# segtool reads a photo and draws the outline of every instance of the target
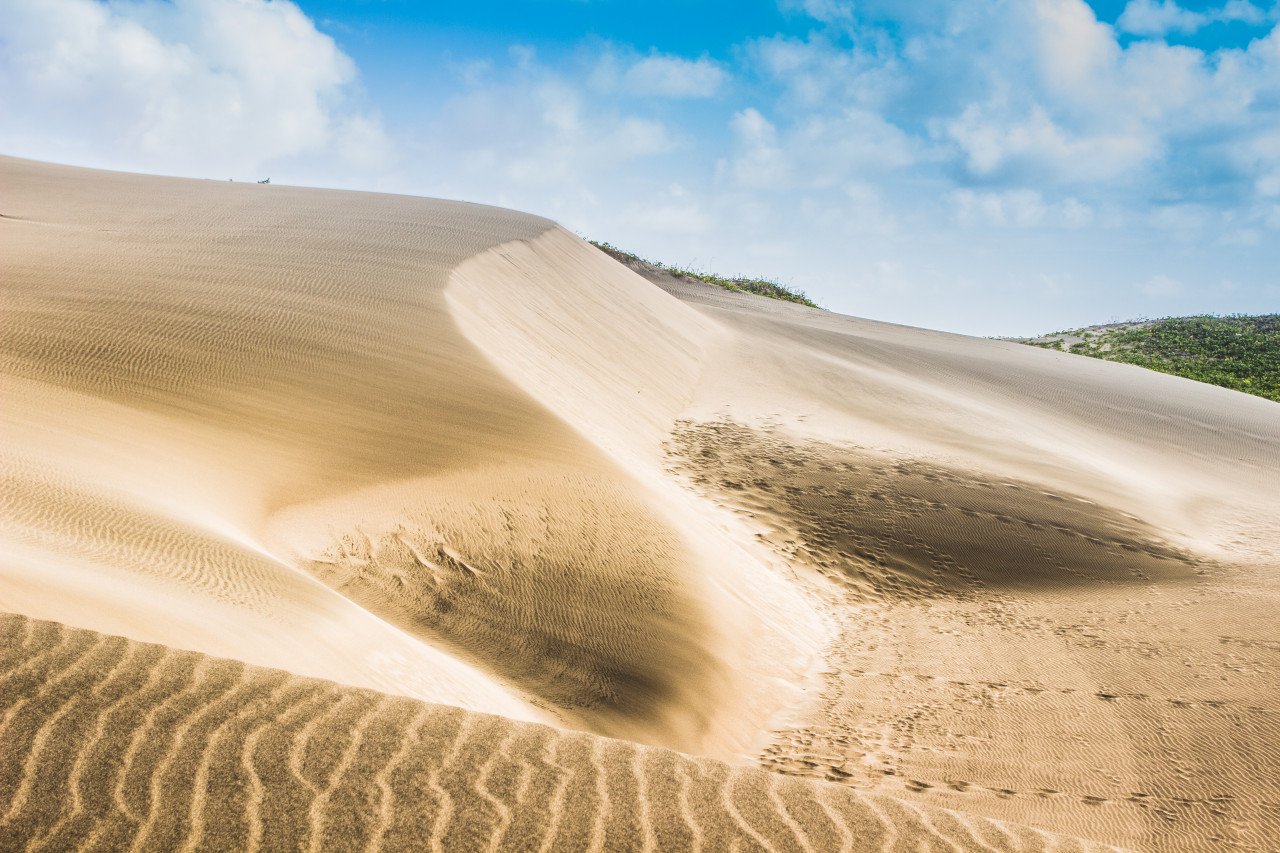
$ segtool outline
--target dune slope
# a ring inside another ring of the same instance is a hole
[[[95,838],[147,847],[404,846],[426,831],[444,846],[559,848],[688,845],[826,849],[1099,844],[1177,850],[1264,849],[1279,832],[1280,631],[1280,404],[1147,371],[1026,347],[865,321],[629,270],[546,219],[459,202],[114,174],[0,158],[4,333],[0,335],[1,609],[5,613],[5,841],[61,847]]]
[[[10,610],[361,686],[729,757],[758,747],[764,723],[785,702],[798,668],[816,654],[820,634],[755,617],[759,602],[728,599],[724,584],[707,582],[717,555],[694,529],[669,524],[663,502],[567,421],[498,372],[461,332],[444,294],[454,267],[478,254],[555,230],[545,219],[474,205],[407,198],[126,176],[7,160],[4,235],[6,258],[4,466],[12,485],[0,595]],[[656,327],[695,313],[657,291]],[[808,607],[802,595],[775,581],[776,601],[803,615]],[[766,569],[741,569],[770,583]],[[574,239],[580,256],[598,254]]]
[[[657,282],[725,328],[739,342],[706,366],[704,389],[670,436],[667,465],[689,487],[739,514],[779,557],[817,581],[838,634],[830,648],[821,708],[801,725],[780,729],[761,762],[781,772],[822,778],[1142,848],[1168,850],[1269,849],[1280,828],[1274,782],[1280,771],[1275,733],[1280,725],[1280,491],[1280,408],[1265,400],[1139,369],[1046,352],[1026,359],[1016,345],[856,320],[659,278]]]

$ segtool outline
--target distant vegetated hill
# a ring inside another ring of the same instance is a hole
[[[1026,344],[1131,364],[1280,401],[1280,314],[1215,316],[1207,315],[1139,320],[1074,329],[1018,340]]]
[[[788,287],[774,280],[759,278],[732,278],[675,266],[645,259],[607,243],[594,241],[588,241],[615,259],[634,269],[650,268],[664,271],[676,277],[699,281],[732,291],[747,292],[766,297],[800,304],[815,308],[821,308],[803,292]]]

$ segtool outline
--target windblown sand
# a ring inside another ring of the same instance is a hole
[[[993,820],[913,804],[665,750],[413,700],[9,615],[0,618],[5,654],[1,667],[7,699],[0,745],[0,781],[8,792],[0,835],[3,849],[315,849],[319,850],[642,849],[919,849],[918,842],[1003,850],[1090,850],[1098,847]]]
[[[511,211],[427,199],[122,175],[0,158],[0,261],[3,271],[0,611],[0,848],[15,849],[1088,849],[1099,844],[1162,850],[1272,849],[1280,826],[1280,404],[1135,368],[1021,346],[863,321],[627,269],[548,221]]]

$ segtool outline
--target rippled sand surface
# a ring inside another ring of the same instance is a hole
[[[1139,369],[1009,344],[858,320],[626,269],[549,221],[511,211],[430,199],[135,176],[0,159],[0,262],[3,266],[0,599],[5,635],[0,680],[0,848],[37,849],[1042,849],[1266,850],[1280,832],[1280,601],[1280,405]]]
[[[622,741],[402,698],[14,616],[0,617],[4,645],[0,775],[8,795],[0,836],[4,849],[421,849],[919,850],[921,843],[999,850],[1089,850],[1097,847],[997,821],[935,809]]]

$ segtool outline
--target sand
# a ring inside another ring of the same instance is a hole
[[[0,780],[8,793],[0,829],[3,849],[195,849],[668,850],[917,850],[919,840],[954,848],[1085,851],[1102,848],[987,819],[860,794],[838,785],[804,781],[655,748],[403,698],[13,616],[0,617],[5,652],[0,671],[5,698],[0,736]]]
[[[860,320],[652,274],[647,281],[546,219],[475,205],[417,198],[127,175],[0,158],[0,256],[3,262],[0,596],[6,634],[0,703],[0,846],[24,848],[593,849],[1088,849],[1092,844],[1167,850],[1265,849],[1280,832],[1279,750],[1280,405],[1136,368],[1027,347]]]

